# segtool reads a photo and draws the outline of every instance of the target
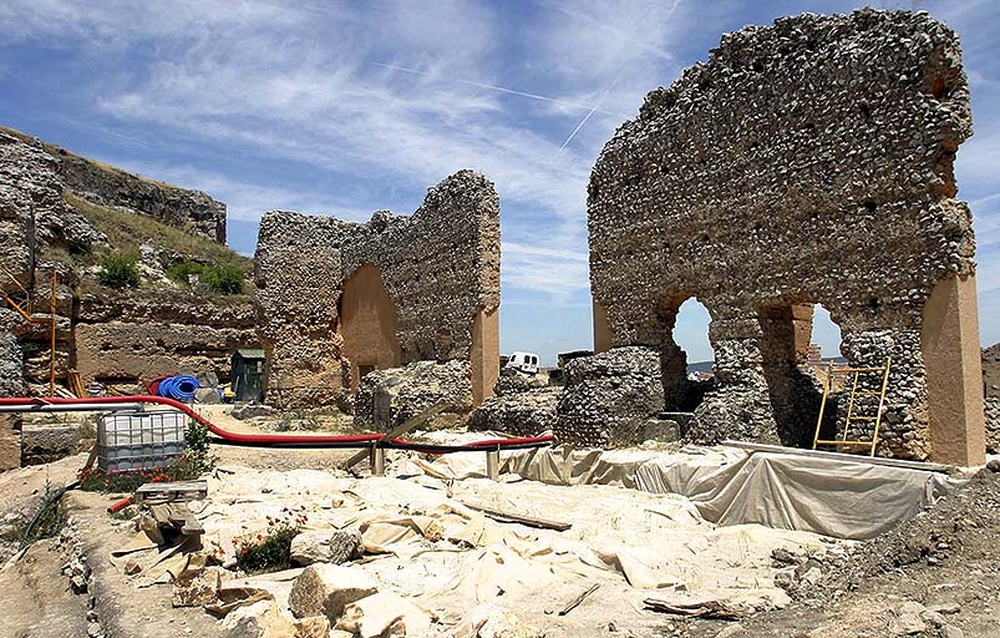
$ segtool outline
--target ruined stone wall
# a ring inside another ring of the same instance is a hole
[[[342,339],[338,338],[339,317],[338,302],[343,280],[339,247],[349,238],[354,224],[327,217],[312,217],[290,212],[274,211],[266,214],[261,221],[255,259],[256,297],[259,339],[266,352],[265,392],[268,403],[278,406],[306,406],[336,403],[341,400],[343,387],[349,384],[349,368],[342,358]]]
[[[257,252],[257,282],[262,341],[270,361],[266,384],[268,400],[283,405],[330,403],[342,401],[351,376],[350,345],[343,343],[341,304],[345,283],[365,266],[375,266],[399,317],[396,329],[400,365],[421,360],[472,360],[484,334],[496,341],[499,294],[499,200],[491,181],[472,171],[459,171],[429,190],[422,205],[410,216],[397,216],[378,210],[369,222],[360,224],[278,211],[268,213],[262,220]],[[498,368],[498,352],[485,358],[483,368]],[[491,389],[498,371],[490,371],[480,385]]]
[[[956,278],[972,282],[974,242],[968,206],[957,200],[952,165],[958,145],[972,133],[968,89],[956,34],[924,13],[865,11],[846,16],[803,15],[725,35],[707,63],[689,68],[673,86],[649,92],[637,118],[624,123],[604,148],[590,178],[588,207],[592,293],[595,301],[595,333],[605,345],[647,345],[661,348],[668,405],[682,384],[683,358],[671,335],[679,306],[693,295],[710,310],[717,385],[698,409],[701,439],[735,437],[802,445],[816,420],[816,386],[787,343],[803,325],[792,309],[822,302],[843,332],[843,352],[853,365],[881,365],[890,354],[893,362],[881,454],[913,458],[932,456],[922,330],[927,302],[938,285]],[[967,327],[968,302],[951,308]],[[967,296],[968,284],[951,288]]]
[[[20,321],[14,312],[0,309],[0,397],[15,397],[23,395],[24,385],[21,347],[12,331]],[[21,463],[21,421],[18,414],[0,414],[0,471],[19,467]]]
[[[226,243],[226,205],[200,191],[182,188],[136,175],[81,156],[57,146],[34,140],[25,134],[5,127],[0,127],[0,134],[31,143],[57,161],[52,165],[64,185],[80,196],[98,204],[128,209],[134,213],[147,215],[169,225],[178,227],[221,243]]]
[[[51,274],[54,268],[57,274],[57,374],[62,377],[70,363],[72,347],[70,320],[73,309],[73,289],[77,279],[70,268],[62,263],[46,261],[42,256],[48,249],[70,253],[80,250],[88,250],[103,243],[107,239],[63,199],[64,184],[58,172],[58,161],[45,152],[41,142],[35,140],[25,141],[0,129],[0,287],[27,311],[30,305],[25,302],[32,296],[31,313],[41,316],[48,316]],[[24,352],[24,357],[19,353],[16,365],[21,376],[47,383],[49,374],[49,326],[43,323],[31,324],[11,309],[10,318],[0,330],[15,336]]]
[[[215,299],[210,304],[194,293],[183,291],[159,291],[155,294],[139,291],[104,291],[82,295],[79,299],[73,329],[73,363],[85,384],[95,380],[107,383],[134,383],[139,380],[149,381],[167,374],[211,372],[223,379],[228,379],[232,354],[237,348],[257,346],[256,313],[248,298]]]
[[[102,242],[106,239],[87,220],[64,201],[62,194],[65,186],[58,172],[59,162],[46,153],[40,141],[26,142],[0,129],[0,265],[24,287],[31,288],[35,282],[36,255],[45,248],[53,247],[66,249],[91,246]],[[6,274],[0,273],[5,291],[12,282]]]
[[[639,347],[623,347],[569,361],[565,369],[565,386],[557,408],[557,419],[553,431],[559,440],[594,447],[614,447],[623,443],[627,445],[639,443],[639,434],[646,422],[664,409],[664,396],[661,378],[660,357],[655,349]]]
[[[987,450],[994,454],[1000,454],[1000,343],[998,343],[982,350],[982,361],[984,393],[985,397],[984,405],[986,428]]]

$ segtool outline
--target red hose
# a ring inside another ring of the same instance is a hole
[[[110,515],[117,512],[132,504],[134,497],[130,495],[120,500],[115,502],[108,506],[107,511]]]
[[[193,410],[190,406],[170,398],[150,395],[136,395],[134,396],[121,396],[74,398],[50,397],[38,398],[28,397],[0,398],[0,405],[15,406],[27,406],[43,404],[59,405],[64,404],[90,404],[94,405],[131,402],[156,404],[169,406],[183,412],[221,438],[238,443],[256,444],[325,443],[359,443],[358,447],[366,447],[362,444],[373,444],[381,439],[384,435],[377,433],[350,435],[299,435],[277,434],[245,434],[231,432],[218,427]],[[488,447],[500,448],[510,445],[551,442],[555,439],[552,435],[537,437],[487,440],[468,443],[457,447],[473,449]],[[399,443],[408,443],[402,439],[393,439]]]

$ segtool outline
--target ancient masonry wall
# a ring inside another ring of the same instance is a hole
[[[958,145],[972,133],[969,97],[957,35],[925,13],[858,11],[848,16],[803,15],[725,35],[707,63],[689,68],[673,86],[649,92],[637,118],[624,123],[604,148],[590,178],[588,206],[592,295],[595,303],[595,342],[605,346],[646,345],[661,349],[666,409],[681,409],[687,401],[684,354],[671,338],[678,307],[693,295],[708,308],[712,319],[709,336],[715,353],[716,387],[697,408],[699,439],[744,438],[791,444],[811,443],[820,386],[805,367],[805,350],[796,338],[811,326],[811,304],[822,303],[843,332],[842,353],[855,365],[882,365],[890,355],[893,363],[880,454],[966,463],[983,458],[981,383],[974,379],[978,354],[971,213],[958,199],[952,165]],[[960,397],[957,401],[929,399],[934,393]]]
[[[78,301],[73,330],[73,363],[85,383],[96,381],[107,383],[133,383],[152,380],[166,374],[211,372],[223,379],[228,379],[232,354],[236,349],[257,345],[256,314],[253,304],[243,298],[230,301],[220,300],[210,303],[192,293],[159,291],[155,296],[133,292],[83,295]]]
[[[360,224],[282,211],[269,212],[262,220],[256,256],[260,338],[267,353],[266,400],[280,406],[312,405],[349,402],[350,389],[356,389],[359,372],[425,360],[466,360],[476,402],[490,393],[499,369],[498,330],[500,234],[499,229],[499,200],[492,182],[473,171],[459,171],[429,190],[421,207],[407,218],[378,210],[369,222]],[[371,320],[379,326],[379,339],[359,339]],[[377,289],[380,281],[389,301]]]
[[[982,350],[982,359],[986,429],[987,451],[993,454],[1000,454],[1000,343],[998,343]]]

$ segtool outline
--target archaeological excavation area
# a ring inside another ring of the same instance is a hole
[[[636,115],[618,128],[594,160],[586,195],[593,342],[537,373],[500,354],[502,192],[485,173],[462,169],[431,186],[412,214],[376,210],[366,223],[276,209],[263,214],[252,259],[226,247],[227,206],[208,195],[129,173],[0,126],[0,591],[5,601],[0,636],[315,638],[437,636],[442,638],[843,636],[1000,637],[1000,345],[980,346],[973,215],[959,196],[952,164],[974,121],[958,35],[926,12],[861,10],[848,15],[805,14],[723,35],[719,45],[669,87],[651,88]],[[695,370],[675,335],[681,305],[698,301],[710,315],[711,370]],[[812,339],[819,306],[841,330],[840,359],[820,361]]]

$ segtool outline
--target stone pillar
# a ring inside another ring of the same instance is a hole
[[[595,354],[609,350],[613,344],[613,337],[608,319],[607,312],[604,306],[597,300],[593,298],[592,303],[593,341],[593,347]]]
[[[763,369],[763,358],[760,347],[761,327],[755,316],[730,309],[729,316],[724,317],[714,312],[709,334],[715,357],[714,363],[715,387],[695,410],[696,420],[688,434],[695,440],[709,442],[731,439],[772,444],[781,444],[768,392],[768,388]]]
[[[479,406],[485,398],[493,396],[493,389],[499,376],[500,349],[499,344],[499,315],[498,308],[490,310],[480,310],[473,321],[472,332],[472,343],[470,351],[470,359],[473,399],[473,406]]]
[[[925,305],[921,335],[921,348],[926,369],[931,455],[933,461],[964,466],[974,466],[985,464],[985,434],[982,375],[975,276],[955,276],[938,281]]]

